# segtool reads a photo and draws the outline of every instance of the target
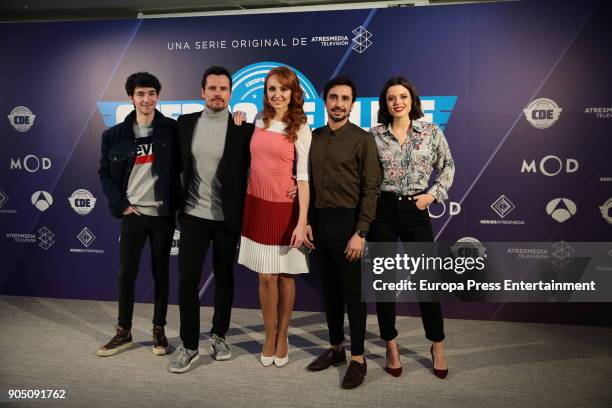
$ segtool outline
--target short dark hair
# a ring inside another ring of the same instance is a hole
[[[341,85],[345,85],[350,87],[352,92],[352,99],[351,103],[355,101],[357,97],[357,93],[356,88],[352,80],[344,76],[335,77],[328,81],[324,87],[323,94],[323,100],[326,101],[329,92],[333,87]]]
[[[125,86],[126,91],[129,96],[133,96],[136,87],[147,87],[154,88],[159,95],[161,88],[161,84],[157,78],[153,75],[147,72],[138,72],[129,76],[126,81]]]
[[[411,98],[411,109],[408,117],[412,120],[418,119],[424,116],[421,106],[421,103],[419,95],[413,84],[407,79],[401,76],[396,76],[389,79],[384,85],[379,97],[379,101],[378,122],[384,125],[388,125],[392,122],[393,118],[389,112],[386,99],[386,95],[389,88],[396,85],[400,85],[404,87],[409,91]]]
[[[219,66],[211,66],[203,73],[201,85],[203,90],[204,89],[205,89],[207,77],[210,75],[225,75],[229,80],[230,89],[231,91],[232,85],[232,78],[230,73],[225,67]]]

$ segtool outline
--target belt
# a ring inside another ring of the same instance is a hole
[[[414,194],[408,195],[403,195],[393,192],[381,191],[381,197],[392,199],[398,201],[402,201],[406,200],[410,201],[414,201],[416,196],[423,194],[423,192],[419,192]]]

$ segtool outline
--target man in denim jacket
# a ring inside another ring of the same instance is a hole
[[[132,74],[126,81],[126,91],[135,108],[124,121],[103,132],[99,175],[112,215],[121,219],[120,246],[120,267],[118,279],[119,301],[118,323],[115,336],[97,351],[97,356],[111,356],[132,345],[131,329],[134,301],[135,281],[138,273],[140,257],[147,238],[151,244],[152,270],[155,286],[155,301],[153,323],[153,354],[164,355],[168,349],[168,344],[164,331],[168,300],[169,280],[169,257],[175,226],[175,214],[180,206],[180,166],[175,121],[165,117],[156,109],[161,85],[157,77],[145,72]]]

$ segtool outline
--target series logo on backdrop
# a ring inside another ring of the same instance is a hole
[[[533,101],[523,110],[526,120],[533,126],[539,129],[545,129],[552,126],[559,118],[562,110],[552,99],[546,98],[540,98]]]
[[[17,210],[6,208],[5,209],[5,204],[7,203],[10,198],[7,193],[0,189],[0,213],[7,214],[13,214],[17,213]]]
[[[522,220],[510,220],[506,218],[509,214],[515,210],[516,206],[506,195],[507,194],[502,194],[490,205],[490,209],[496,214],[497,214],[500,219],[481,219],[480,222],[481,224],[504,225],[524,225],[526,221]]]
[[[72,253],[77,253],[100,254],[104,254],[104,250],[91,248],[90,247],[96,239],[96,237],[92,231],[88,227],[84,227],[76,236],[77,240],[82,244],[84,248],[71,248],[68,250]]]
[[[10,158],[10,170],[24,170],[30,173],[34,173],[40,170],[50,170],[52,163],[50,159],[46,157],[39,157],[30,153],[22,158]]]
[[[31,199],[32,204],[40,211],[43,212],[47,210],[53,203],[53,198],[51,194],[46,191],[37,191],[32,194]]]
[[[36,116],[27,107],[23,106],[16,106],[7,116],[12,127],[16,130],[23,133],[28,131],[33,126],[34,122]]]
[[[517,207],[504,195],[502,194],[498,199],[493,202],[490,206],[493,210],[500,218],[504,218]]]
[[[0,208],[2,208],[6,202],[7,202],[9,198],[4,191],[0,189]]]
[[[569,174],[577,172],[579,168],[579,163],[576,159],[568,158],[564,160],[554,155],[547,155],[537,162],[534,158],[529,161],[523,158],[521,169],[521,173],[540,173],[549,177],[556,176],[562,172]]]
[[[85,189],[76,189],[68,199],[71,206],[76,213],[82,215],[86,215],[90,213],[94,208],[97,200],[92,193]]]
[[[263,102],[263,84],[265,77],[272,68],[287,65],[269,60],[249,65],[239,70],[232,76],[233,82],[232,96],[229,104],[232,111],[239,110],[246,112],[248,121],[252,121],[257,112],[261,110]],[[308,120],[308,124],[315,128],[325,125],[326,115],[324,101],[319,97],[316,89],[306,75],[294,67],[290,67],[297,75],[305,95],[304,110]],[[422,108],[425,116],[422,120],[437,123],[443,130],[449,120],[457,100],[457,96],[421,96]],[[377,96],[357,97],[349,118],[352,122],[366,130],[378,124],[377,117],[379,104]],[[133,105],[127,101],[104,101],[98,102],[98,108],[106,126],[110,127],[122,122],[133,109]],[[162,100],[157,107],[165,116],[176,118],[182,114],[194,113],[204,109],[203,100]],[[363,32],[359,40],[363,47],[371,46],[371,39]]]
[[[76,236],[79,240],[85,247],[89,247],[92,242],[96,239],[96,236],[89,230],[90,229],[86,227],[81,230],[81,232]]]
[[[277,67],[285,65],[274,62],[263,62],[250,65],[236,72],[232,77],[233,84],[230,105],[234,108],[231,110],[238,110],[246,112],[248,120],[253,120],[256,114],[263,109],[264,86],[265,78],[270,70]],[[304,110],[316,103],[317,93],[315,88],[305,75],[295,68],[291,67],[299,79],[300,85],[304,94]]]

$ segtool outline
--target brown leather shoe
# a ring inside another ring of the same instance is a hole
[[[346,353],[344,348],[336,351],[332,348],[330,348],[308,365],[307,368],[310,371],[321,371],[333,365],[335,366],[341,364],[346,363]]]
[[[168,343],[163,326],[153,326],[152,332],[153,334],[153,354],[158,355],[165,355],[168,350]]]
[[[364,357],[364,363],[362,364],[354,360],[351,361],[342,382],[342,388],[346,389],[350,389],[355,388],[362,384],[365,378],[367,371],[367,364]]]

